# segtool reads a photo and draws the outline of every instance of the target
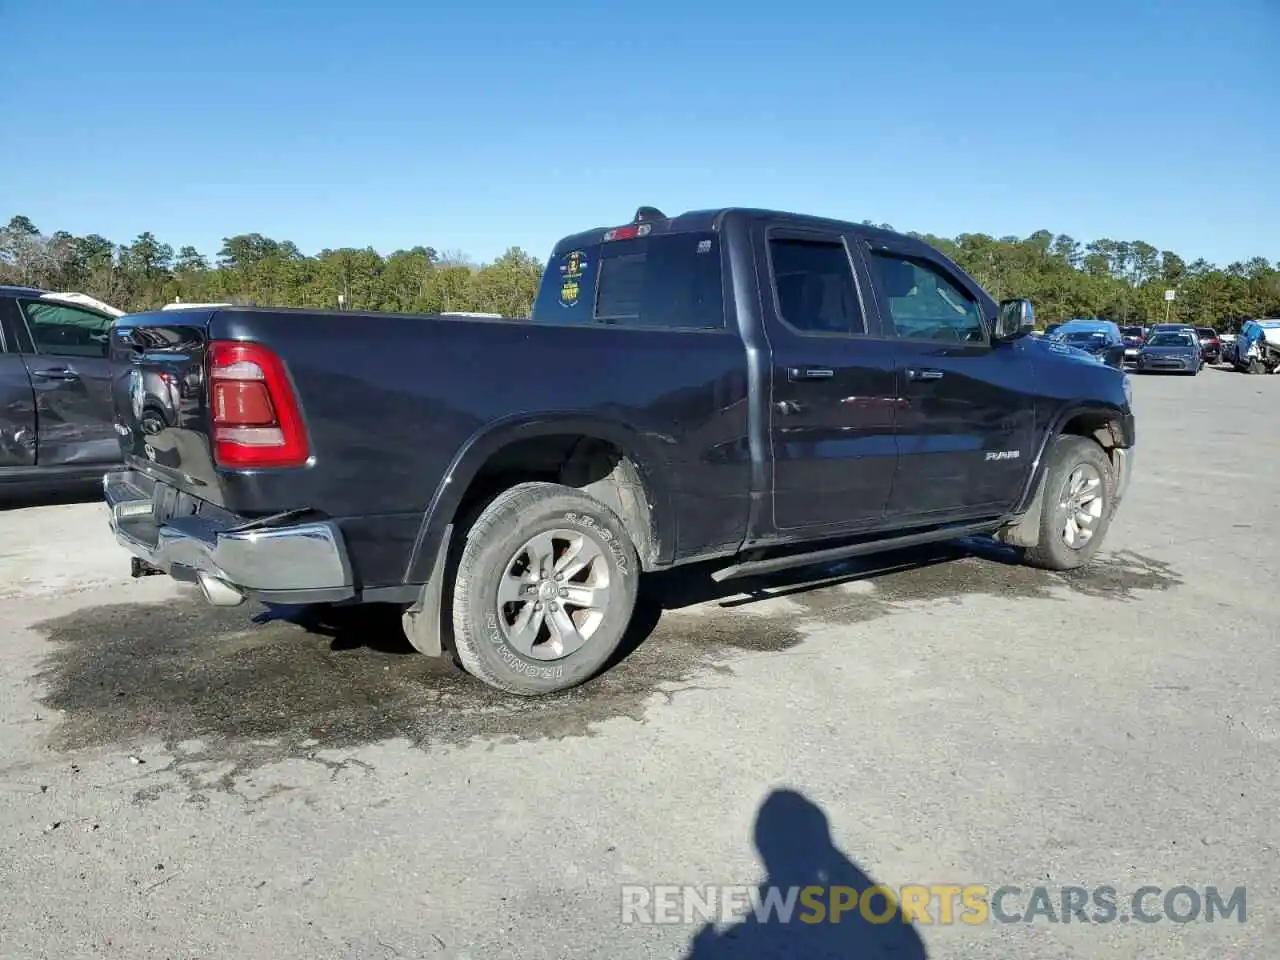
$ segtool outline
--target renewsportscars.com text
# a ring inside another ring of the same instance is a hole
[[[912,884],[893,889],[879,885],[860,891],[853,887],[812,885],[803,887],[629,885],[621,888],[621,919],[624,924],[682,924],[727,923],[749,918],[759,923],[791,923],[816,924],[848,922],[886,923],[895,922],[930,925],[1039,923],[1064,924],[1246,922],[1246,889],[1238,886],[1225,892],[1214,886],[1141,886],[1126,894],[1111,885],[1062,887],[970,884]]]

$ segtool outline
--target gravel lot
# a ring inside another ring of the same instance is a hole
[[[0,898],[0,957],[484,958],[790,956],[1223,958],[1274,956],[1280,881],[1278,664],[1274,592],[1280,533],[1280,447],[1274,420],[1280,381],[1207,369],[1198,378],[1137,378],[1138,472],[1099,562],[1086,574],[1063,578],[1011,565],[986,548],[932,550],[826,571],[821,582],[779,577],[735,595],[716,594],[702,570],[652,583],[647,608],[652,629],[623,664],[589,688],[543,702],[508,700],[407,652],[392,619],[373,614],[309,628],[255,607],[216,611],[162,577],[132,581],[95,502],[0,511]],[[1116,887],[1122,906],[1139,886],[1247,887],[1247,921],[1183,922],[926,924],[753,925],[699,935],[702,923],[623,925],[620,884],[758,885],[768,875],[777,883],[986,885]]]

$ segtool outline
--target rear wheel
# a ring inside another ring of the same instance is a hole
[[[1110,523],[1115,485],[1115,474],[1107,453],[1093,440],[1065,434],[1057,438],[1051,448],[1043,494],[1044,498],[1038,544],[1025,550],[1024,557],[1028,565],[1059,571],[1079,568],[1087,564],[1099,549]]]
[[[548,483],[523,483],[508,490],[491,502],[467,533],[454,585],[452,610],[454,647],[465,670],[495,688],[523,696],[545,695],[577,685],[591,678],[613,655],[627,630],[635,604],[639,571],[637,553],[619,517],[605,505],[571,487]]]

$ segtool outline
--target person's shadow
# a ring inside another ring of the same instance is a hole
[[[790,790],[774,790],[757,813],[754,842],[768,873],[744,919],[719,930],[710,922],[691,940],[685,960],[788,958],[811,960],[825,957],[909,960],[926,960],[925,946],[914,926],[895,911],[889,919],[875,923],[887,913],[887,902],[879,892],[871,897],[870,921],[859,909],[864,892],[878,885],[833,845],[825,812],[801,793]],[[809,900],[797,895],[789,920],[780,920],[778,911],[763,913],[770,899],[784,904],[793,890],[804,891],[806,887],[823,889]],[[832,922],[830,908],[837,894],[858,905],[841,913],[838,922]]]

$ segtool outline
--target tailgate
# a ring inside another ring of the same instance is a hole
[[[201,498],[218,500],[216,473],[212,455],[205,381],[206,346],[213,309],[192,309],[128,315],[115,322],[111,348],[115,426],[125,463]]]

